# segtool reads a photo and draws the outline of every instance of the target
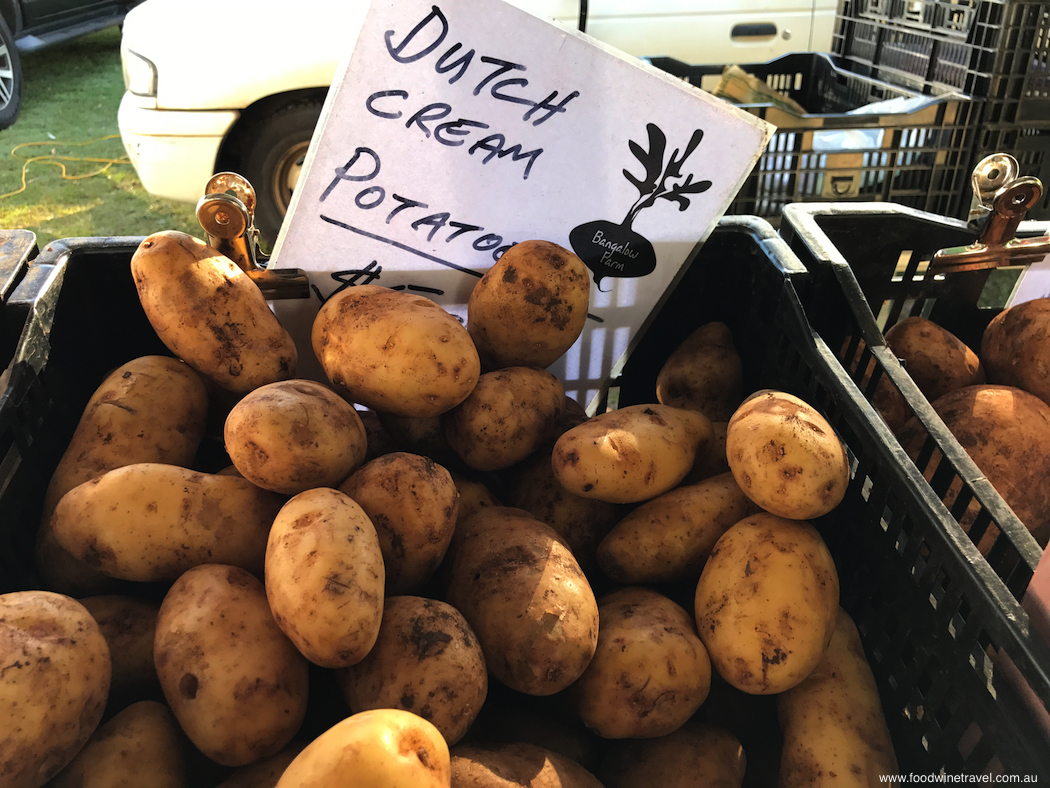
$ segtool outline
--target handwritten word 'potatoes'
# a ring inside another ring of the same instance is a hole
[[[383,186],[371,185],[360,189],[354,197],[354,203],[359,209],[368,211],[383,208],[387,211],[385,223],[389,225],[396,221],[406,221],[414,232],[426,231],[426,241],[431,242],[442,231],[450,228],[443,240],[447,243],[460,239],[468,241],[473,249],[480,252],[491,252],[493,260],[497,260],[514,243],[505,243],[502,235],[486,232],[484,227],[453,220],[449,212],[442,211],[418,214],[429,210],[429,204],[393,193],[389,194]],[[381,170],[381,159],[373,149],[359,146],[344,166],[335,168],[335,176],[318,199],[323,203],[341,182],[362,183],[374,180]]]
[[[553,103],[559,94],[556,89],[539,101],[509,91],[527,88],[529,80],[521,76],[504,79],[498,78],[510,72],[525,72],[526,66],[491,56],[481,56],[478,60],[485,66],[491,66],[474,86],[472,93],[477,97],[487,88],[492,98],[530,107],[521,118],[536,127],[556,115],[565,112],[566,104],[581,94],[577,91],[570,92],[557,104]],[[446,39],[449,31],[449,23],[437,5],[397,44],[392,43],[396,31],[385,31],[386,50],[396,62],[406,64],[419,61],[436,51]],[[451,73],[448,83],[453,84],[466,75],[468,70],[475,74],[479,69],[471,69],[476,54],[474,48],[457,57],[464,44],[455,43],[436,59],[435,69],[438,74]]]

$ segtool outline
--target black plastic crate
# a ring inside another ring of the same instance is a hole
[[[973,271],[937,273],[927,270],[932,256],[938,249],[971,244],[977,232],[962,221],[920,212],[899,205],[793,205],[785,210],[780,233],[811,273],[802,291],[802,301],[814,327],[870,402],[885,380],[900,393],[925,432],[924,446],[910,466],[921,471],[925,492],[948,502],[942,526],[955,542],[963,542],[971,561],[992,577],[987,581],[1009,619],[1016,619],[1019,630],[1027,633],[1028,619],[1020,604],[1043,550],[958,443],[886,345],[883,330],[911,315],[928,317],[978,350],[983,329],[1001,309],[1009,272]],[[1050,664],[1043,655],[1032,664],[1038,678],[1024,674],[1044,705],[1050,708]],[[931,597],[952,595],[950,583],[931,587]],[[1023,234],[1041,234],[1047,226],[1028,224]],[[996,652],[998,644],[983,642],[986,653]],[[983,540],[984,555],[974,553]],[[1050,752],[1050,744],[1042,743],[1043,752]],[[1046,643],[1033,643],[1044,652]],[[963,518],[970,527],[964,533]]]
[[[659,313],[624,368],[620,389],[620,404],[653,401],[656,375],[668,353],[697,326],[716,319],[730,326],[744,363],[745,390],[772,387],[795,393],[821,409],[849,447],[854,475],[846,498],[836,510],[815,522],[835,556],[842,585],[842,604],[858,623],[880,690],[902,770],[920,773],[980,773],[1000,762],[1008,773],[1050,775],[1050,743],[1043,740],[1020,702],[1003,682],[1002,670],[992,654],[1006,653],[1041,696],[1050,699],[1050,649],[1027,632],[1027,617],[1018,602],[964,534],[840,364],[828,343],[811,328],[797,293],[808,289],[810,277],[765,222],[747,216],[724,219]]]
[[[931,105],[909,112],[873,114],[849,114],[851,110],[888,99],[921,97],[924,93],[854,72],[847,61],[819,53],[799,53],[756,64],[741,64],[741,68],[798,102],[807,112],[801,115],[767,103],[741,105],[745,110],[774,124],[778,129],[731,206],[728,213],[761,216],[776,224],[784,206],[791,203],[853,200],[894,202],[951,216],[965,211],[969,204],[969,183],[979,104],[959,94],[944,91]],[[720,65],[687,65],[669,58],[652,58],[653,65],[697,85],[723,71]],[[853,138],[849,148],[831,139],[829,132],[846,132]]]
[[[848,446],[854,476],[841,507],[816,521],[839,566],[843,604],[858,624],[878,685],[902,770],[925,774],[941,771],[979,773],[999,762],[1011,773],[1050,775],[1050,748],[1040,741],[1026,710],[1002,682],[995,652],[1006,654],[1041,695],[1050,689],[1050,652],[1029,637],[1023,611],[945,512],[822,338],[810,328],[796,291],[807,287],[809,275],[766,220],[742,216],[724,218],[695,256],[648,329],[618,380],[620,403],[653,401],[656,372],[675,344],[701,323],[722,319],[735,333],[748,388],[778,387],[802,396],[824,412]],[[16,461],[6,464],[0,499],[0,554],[4,555],[2,590],[32,585],[32,543],[47,481],[87,399],[108,370],[140,354],[164,352],[142,313],[130,276],[129,261],[137,239],[79,239],[53,245],[41,254],[28,277],[38,282],[9,385],[0,405],[0,419],[17,433],[13,440],[5,428],[3,449]]]
[[[987,99],[983,123],[1050,122],[1050,4],[1033,0],[843,0],[831,49],[878,78],[919,90],[950,88],[976,98]]]

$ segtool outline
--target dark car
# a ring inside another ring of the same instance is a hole
[[[0,0],[0,129],[7,128],[15,122],[21,108],[23,93],[23,79],[19,54],[30,52],[105,28],[121,24],[127,11],[142,0]]]

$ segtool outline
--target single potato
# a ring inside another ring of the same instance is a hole
[[[433,575],[445,554],[457,521],[458,491],[449,472],[429,458],[403,452],[394,452],[377,458],[356,471],[338,489],[358,503],[376,528],[385,566],[387,595],[414,593]]]
[[[800,683],[818,665],[834,630],[839,601],[839,580],[831,554],[816,529],[807,522],[787,519],[763,512],[739,521],[719,539],[701,575],[695,594],[695,612],[698,632],[718,673],[734,687],[750,694],[776,694]]]
[[[840,608],[830,643],[821,661],[805,680],[778,696],[779,716],[784,738],[778,785],[782,788],[865,788],[881,784],[884,775],[896,775],[899,771],[876,684],[855,625],[846,612]]]
[[[480,374],[480,363],[476,348],[465,328],[449,313],[428,298],[375,285],[360,285],[339,291],[327,300],[315,317],[311,335],[314,352],[330,382],[345,399],[373,409],[410,417],[429,417],[445,412],[464,400],[474,388]]]
[[[712,322],[697,328],[673,351],[659,371],[656,383],[656,395],[659,403],[670,406],[700,411],[712,421],[728,421],[743,399],[743,375],[741,358],[735,348],[730,330],[724,323]]]
[[[741,490],[731,473],[727,472],[692,485],[679,487],[643,503],[623,517],[602,540],[597,549],[597,562],[609,578],[618,583],[635,584],[663,583],[697,579],[714,545],[726,530],[750,514],[760,510]]]
[[[111,664],[108,646],[94,619],[80,603],[64,595],[46,591],[22,591],[0,595],[0,681],[0,719],[4,720],[4,735],[0,737],[0,773],[5,788],[40,788],[71,762],[97,728],[104,711],[111,680]]]
[[[504,744],[463,744],[453,748],[451,762],[453,788],[604,788],[597,778],[578,763],[551,750],[527,743],[508,743]]]
[[[726,450],[730,469],[744,493],[766,511],[789,519],[806,520],[825,514],[837,506],[844,496],[850,480],[849,461],[842,443],[832,427],[817,410],[799,398],[784,392],[765,390],[750,396],[733,415],[728,424]]]
[[[635,586],[614,591],[598,601],[600,618],[598,644],[594,657],[572,690],[578,713],[585,724],[604,738],[617,739],[663,737],[676,730],[691,718],[707,697],[711,681],[711,663],[706,649],[697,635],[693,616],[670,599],[651,589]]]
[[[202,378],[185,363],[172,357],[152,355],[134,359],[122,365],[107,376],[91,396],[50,480],[45,497],[40,527],[37,534],[37,566],[49,589],[77,597],[105,593],[113,588],[113,580],[76,559],[58,544],[50,525],[51,514],[63,495],[80,484],[115,468],[139,462],[154,462],[190,466],[205,431],[208,412],[208,394]]]
[[[932,405],[945,424],[980,470],[1042,547],[1050,541],[1050,486],[1047,482],[1047,469],[1050,465],[1050,406],[1034,395],[1015,387],[984,384],[959,389],[934,401]],[[911,419],[901,432],[900,443],[916,461],[927,438],[925,429],[917,419]],[[979,502],[973,499],[959,517],[960,525],[968,532],[983,520]],[[993,524],[988,524],[981,537],[971,534],[982,552],[987,553],[995,544],[1000,530]],[[946,506],[954,511],[959,497],[963,492],[961,479],[955,478],[943,498]],[[927,479],[931,479],[942,460],[941,450],[935,449],[924,471]]]
[[[319,488],[301,493],[287,502],[276,517],[269,535],[266,553],[265,580],[266,595],[275,621],[306,658],[322,667],[337,668],[355,664],[367,655],[378,637],[384,606],[385,569],[378,536],[372,522],[361,507],[346,495],[332,488]]]
[[[233,262],[197,238],[179,231],[165,231],[145,237],[132,257],[131,269],[139,297],[148,319],[162,341],[172,352],[222,389],[238,394],[244,394],[262,385],[294,377],[298,354],[294,341],[275,316],[257,284]]]
[[[117,714],[98,729],[69,765],[49,784],[49,788],[162,788],[187,788],[187,763],[177,722],[169,709],[162,703],[148,700],[135,703]]]
[[[126,580],[144,582],[174,580],[191,567],[206,563],[223,562],[243,567],[261,576],[268,532],[284,499],[237,476],[201,473],[181,467],[156,463],[141,463],[112,470],[73,489],[61,499],[51,521],[58,542],[75,557],[107,575]]]
[[[483,509],[457,528],[457,541],[451,553],[446,600],[464,615],[480,642],[490,674],[514,690],[531,695],[550,695],[565,689],[582,674],[594,654],[598,637],[598,608],[592,589],[563,537],[527,513],[509,508]]]
[[[421,717],[400,709],[382,709],[356,713],[331,727],[312,742],[292,761],[277,784],[277,788],[340,788],[351,785],[355,788],[450,788],[451,782],[449,749],[438,729]]]
[[[273,755],[292,741],[305,717],[308,692],[308,663],[281,631],[270,612],[263,583],[239,567],[207,563],[187,571],[170,587],[161,605],[154,646],[155,665],[165,697],[186,735],[204,755],[223,766],[243,766]]]
[[[911,316],[887,329],[885,333],[886,344],[903,363],[906,370],[926,398],[932,401],[954,390],[985,382],[985,372],[976,353],[949,331],[923,317]]]
[[[517,366],[504,368],[481,375],[475,388],[465,400],[446,414],[444,420],[446,438],[449,445],[469,468],[484,471],[503,470],[523,460],[555,436],[566,405],[564,389],[558,378],[542,369]]]
[[[226,419],[224,427],[225,447],[232,462],[242,476],[262,488],[286,495],[294,495],[312,488],[338,486],[364,461],[367,449],[365,429],[354,407],[327,387],[313,381],[295,379],[265,385],[249,393],[233,407]]]
[[[655,404],[643,404],[630,406],[598,415],[562,434],[554,445],[552,466],[560,484],[572,494],[617,503],[632,503],[651,499],[675,487],[689,472],[698,453],[704,451],[713,437],[711,422],[699,412]]]
[[[395,596],[386,600],[378,640],[367,656],[357,664],[339,671],[340,684],[350,708],[355,712],[384,708],[399,708],[417,714],[435,725],[450,747],[462,738],[480,711],[487,695],[488,679],[483,653],[472,629],[460,612],[446,602],[414,596]]]
[[[514,366],[546,368],[559,359],[576,341],[582,333],[586,320],[590,288],[590,278],[585,264],[572,252],[556,244],[540,240],[519,242],[508,249],[475,285],[468,300],[467,329],[477,348],[484,367],[487,371]]]
[[[986,369],[989,383],[1011,386],[1021,389],[1040,398],[1045,403],[1050,405],[1050,298],[1044,297],[1017,304],[1003,311],[988,324],[982,336],[981,356]]]
[[[664,788],[742,788],[747,760],[741,743],[732,733],[718,726],[692,721],[669,734],[655,738],[619,742],[615,748],[610,748],[597,774],[607,788],[650,788],[655,785]]]

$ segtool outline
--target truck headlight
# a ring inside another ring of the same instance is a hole
[[[122,48],[121,54],[124,84],[127,91],[138,96],[156,97],[157,92],[157,69],[151,61],[126,48]]]

